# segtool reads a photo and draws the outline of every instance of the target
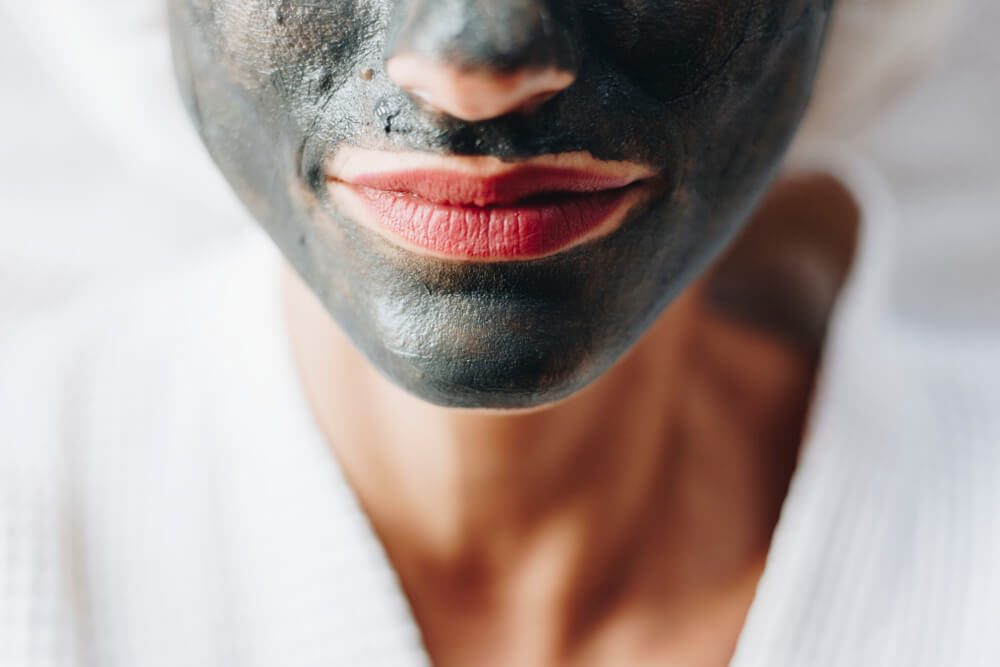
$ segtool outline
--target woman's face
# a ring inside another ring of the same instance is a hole
[[[351,339],[386,376],[423,399],[448,406],[527,407],[564,397],[599,376],[629,347],[738,229],[775,170],[807,102],[832,0],[246,0],[169,0],[176,65],[188,108],[209,150],[239,195]],[[511,101],[483,105],[484,91],[513,90]]]

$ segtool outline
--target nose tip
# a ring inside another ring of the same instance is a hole
[[[482,121],[516,111],[528,111],[574,83],[578,65],[577,42],[577,18],[575,4],[557,0],[397,0],[385,46],[385,71],[396,84],[438,111],[466,121]]]
[[[466,121],[482,121],[516,111],[528,112],[568,87],[575,81],[575,75],[571,72],[554,66],[518,69],[508,72],[484,66],[474,67],[461,67],[445,62],[435,62],[412,53],[391,57],[386,64],[386,72],[395,83],[436,110]]]

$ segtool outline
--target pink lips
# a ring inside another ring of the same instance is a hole
[[[555,252],[594,232],[622,207],[623,201],[632,190],[630,180],[573,169],[533,166],[526,166],[503,174],[484,178],[450,171],[424,169],[366,174],[351,179],[351,184],[373,213],[376,221],[392,233],[417,246],[449,257],[487,259],[513,259],[535,257]]]

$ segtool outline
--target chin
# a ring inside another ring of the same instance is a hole
[[[618,357],[618,342],[603,319],[585,316],[591,309],[581,296],[572,297],[550,283],[548,294],[539,290],[542,280],[522,283],[531,288],[482,290],[482,281],[503,284],[513,278],[508,272],[506,281],[496,275],[513,266],[465,267],[466,276],[463,284],[425,289],[423,282],[408,289],[399,283],[370,302],[359,319],[357,311],[334,318],[344,325],[354,343],[378,370],[401,388],[425,401],[449,408],[518,409],[537,407],[563,399],[598,377]],[[483,277],[492,273],[492,280]]]
[[[443,407],[500,410],[519,410],[542,407],[566,398],[590,383],[571,371],[558,376],[545,372],[530,360],[514,373],[510,373],[501,360],[462,360],[410,365],[405,376],[392,378],[408,393],[426,402]]]
[[[421,400],[444,407],[510,410],[542,407],[565,398],[586,386],[601,374],[602,368],[596,367],[593,357],[577,345],[569,349],[553,341],[541,342],[530,338],[515,339],[509,336],[500,336],[489,345],[495,351],[477,350],[468,355],[463,349],[452,349],[451,354],[427,355],[413,355],[395,351],[388,353],[375,365],[395,383]]]

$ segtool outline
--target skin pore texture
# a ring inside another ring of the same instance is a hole
[[[289,262],[284,288],[290,339],[309,404],[398,574],[435,665],[726,665],[749,607],[802,437],[827,318],[851,259],[857,210],[841,186],[823,174],[786,179],[774,186],[750,225],[746,224],[773,178],[808,100],[832,0],[310,0],[168,0],[176,67],[185,103],[214,160]],[[528,256],[455,256],[455,244],[427,247],[407,242],[357,200],[356,179],[385,163],[440,167],[482,180],[536,165],[642,176],[636,195],[618,217],[571,241]]]

